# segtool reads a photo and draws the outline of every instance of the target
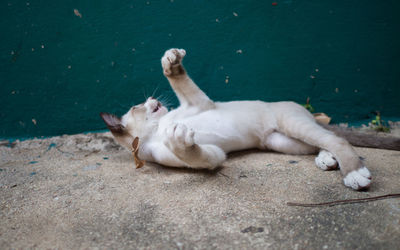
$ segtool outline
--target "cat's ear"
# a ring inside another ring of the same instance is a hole
[[[106,124],[107,126],[114,136],[122,136],[126,134],[126,130],[124,126],[121,123],[121,119],[113,114],[105,113],[101,112],[100,115],[103,120]]]

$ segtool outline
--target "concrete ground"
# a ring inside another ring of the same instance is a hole
[[[321,202],[341,199],[360,198],[400,192],[400,151],[394,151],[360,148],[356,149],[373,174],[373,183],[369,192],[357,192],[345,187],[338,171],[323,172],[314,165],[314,156],[293,156],[267,152],[249,151],[231,154],[224,166],[215,171],[200,171],[162,167],[154,164],[146,164],[142,169],[135,169],[132,154],[116,145],[108,133],[54,137],[42,140],[29,140],[12,144],[3,141],[0,149],[0,249],[41,248],[53,248],[68,249],[85,248],[210,249],[400,249],[400,199],[389,199],[365,203],[314,208],[294,207],[287,206],[286,202]]]

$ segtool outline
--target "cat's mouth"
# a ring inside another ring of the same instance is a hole
[[[152,112],[154,113],[158,111],[162,106],[163,105],[159,102],[158,102],[156,107],[154,108]]]

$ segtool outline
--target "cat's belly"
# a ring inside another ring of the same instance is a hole
[[[194,123],[190,122],[185,123],[187,127],[193,129],[195,132],[195,142],[199,144],[212,144],[218,146],[224,150],[225,152],[229,152],[233,151],[256,147],[258,142],[257,139],[247,133],[244,133],[236,128],[229,126],[225,126],[228,124],[222,124],[214,123],[214,127],[207,128],[204,124],[200,127],[198,123]]]
[[[262,114],[264,110],[260,110],[258,106],[246,105],[246,102],[238,102],[237,105],[230,103],[230,105],[226,105],[226,103],[218,104],[216,109],[211,110],[180,119],[175,120],[174,122],[183,124],[195,132],[195,142],[199,144],[212,144],[218,146],[227,152],[259,147],[265,131],[265,118]]]

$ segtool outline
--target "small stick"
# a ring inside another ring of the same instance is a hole
[[[137,137],[136,136],[132,143],[132,153],[134,157],[135,163],[137,169],[143,167],[143,166],[145,163],[145,161],[141,160],[138,155],[139,149],[139,138]]]
[[[332,206],[344,204],[360,203],[373,201],[385,199],[394,198],[400,198],[400,193],[395,193],[397,194],[388,194],[380,196],[371,197],[367,198],[351,199],[344,200],[340,200],[328,202],[318,203],[305,203],[287,202],[288,207],[289,206],[312,207]]]
[[[229,176],[224,174],[220,172],[219,173],[219,174],[227,178],[231,178]]]

